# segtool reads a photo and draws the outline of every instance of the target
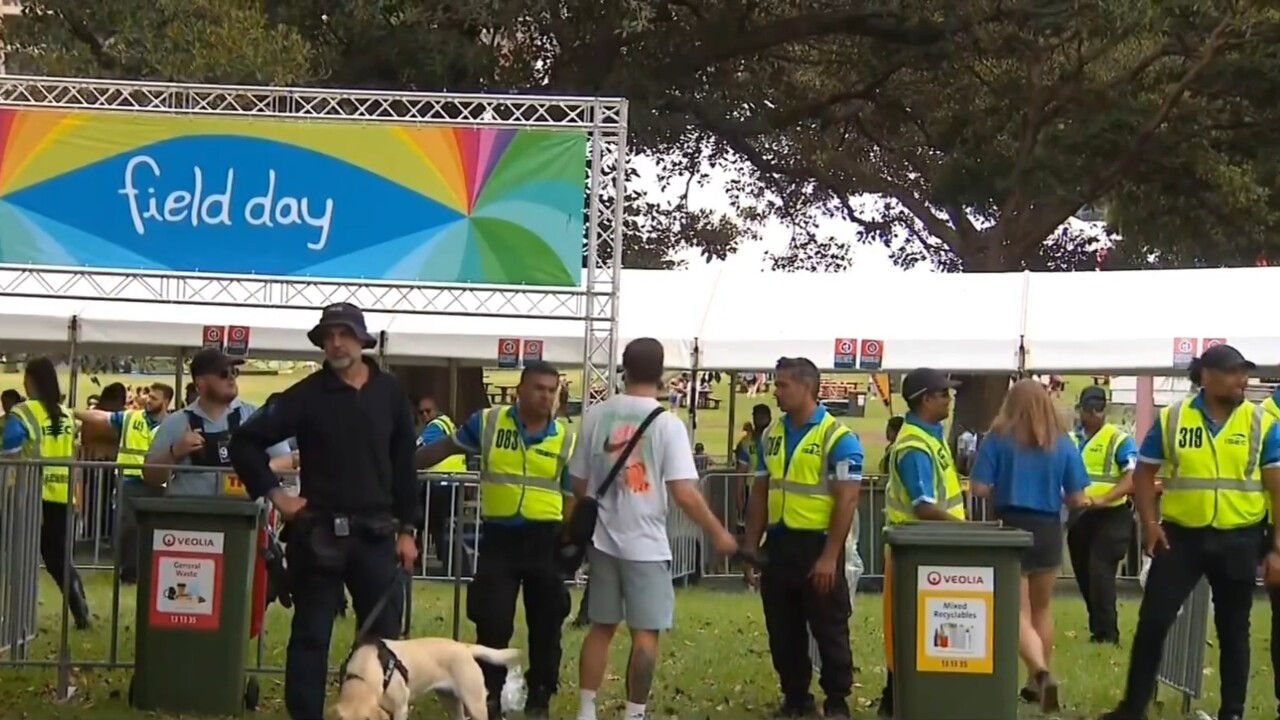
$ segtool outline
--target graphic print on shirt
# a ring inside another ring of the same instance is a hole
[[[632,493],[643,495],[649,493],[652,488],[647,478],[648,470],[642,456],[637,447],[628,458],[626,463],[621,472],[621,479],[623,483]],[[611,464],[616,464],[619,454],[625,450],[638,428],[637,424],[623,424],[614,426],[605,445],[605,452],[610,458]]]

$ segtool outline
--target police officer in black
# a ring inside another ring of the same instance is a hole
[[[414,461],[415,431],[410,402],[398,381],[361,352],[376,347],[359,309],[344,302],[325,307],[320,321],[307,337],[326,354],[325,367],[289,388],[241,426],[230,443],[230,461],[253,497],[268,497],[286,520],[286,549],[295,610],[286,660],[285,703],[291,720],[319,720],[323,717],[330,639],[344,584],[350,592],[359,628],[368,624],[371,637],[393,639],[399,635],[404,595],[400,579],[417,558],[416,532],[421,512]],[[287,495],[268,466],[266,448],[292,437],[297,439],[301,475],[299,496]]]

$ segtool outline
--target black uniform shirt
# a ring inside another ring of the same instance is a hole
[[[252,497],[262,497],[280,485],[269,464],[266,448],[295,437],[300,460],[301,492],[311,510],[357,517],[390,514],[407,526],[419,524],[422,510],[418,502],[418,485],[414,463],[415,437],[411,405],[398,380],[365,358],[371,372],[367,383],[357,391],[326,366],[282,392],[240,427],[229,443],[230,461]]]

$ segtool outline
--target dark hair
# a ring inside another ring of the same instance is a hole
[[[188,382],[184,387],[184,398],[183,400],[184,404],[190,404],[192,396],[198,397],[198,388],[194,382]]]
[[[900,431],[904,424],[905,420],[903,416],[892,416],[887,422],[886,430]]]
[[[165,383],[155,382],[150,386],[152,390],[159,391],[165,398],[166,405],[172,401],[174,397],[174,391],[173,387]]]
[[[129,396],[126,388],[123,383],[117,382],[109,384],[102,389],[100,396],[100,402],[111,403],[116,403],[123,405]]]
[[[1192,383],[1198,387],[1202,386],[1203,365],[1202,361],[1199,357],[1195,357],[1191,361],[1188,367],[1188,378]]]
[[[799,381],[812,385],[814,398],[817,398],[821,381],[821,375],[815,364],[807,358],[801,357],[792,358],[784,357],[778,360],[775,366],[775,372],[787,371],[792,373]]]
[[[543,361],[534,361],[527,364],[521,372],[519,381],[522,385],[527,378],[534,376],[550,376],[558,379],[559,373],[557,369],[551,363]]]
[[[23,399],[20,393],[15,389],[9,388],[0,393],[0,401],[10,403],[17,404],[23,402]]]
[[[658,340],[651,338],[638,338],[628,343],[623,352],[622,359],[623,367],[626,374],[627,382],[639,385],[648,384],[660,384],[664,373],[665,355],[663,347]]]
[[[758,414],[763,414],[772,415],[772,410],[767,404],[759,403],[753,406],[751,411],[753,417]]]
[[[39,357],[28,362],[25,369],[25,376],[34,390],[35,398],[44,408],[50,419],[50,424],[47,429],[50,435],[56,437],[63,433],[63,412],[60,404],[61,392],[55,366],[51,360],[46,357]]]

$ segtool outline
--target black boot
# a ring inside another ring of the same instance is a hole
[[[827,720],[850,720],[851,716],[850,708],[845,698],[826,698],[823,705],[823,717]]]
[[[74,579],[69,589],[68,600],[69,611],[78,630],[88,630],[91,626],[91,617],[83,585],[79,579]]]
[[[877,710],[877,717],[883,720],[891,720],[894,716],[893,679],[893,672],[887,672],[886,677],[886,683],[882,691]]]
[[[487,701],[486,706],[487,704],[488,715],[490,720],[506,720],[502,710],[500,699],[491,697]]]
[[[549,717],[549,708],[551,695],[543,691],[536,691],[531,689],[527,697],[523,714],[526,720],[547,720]]]

